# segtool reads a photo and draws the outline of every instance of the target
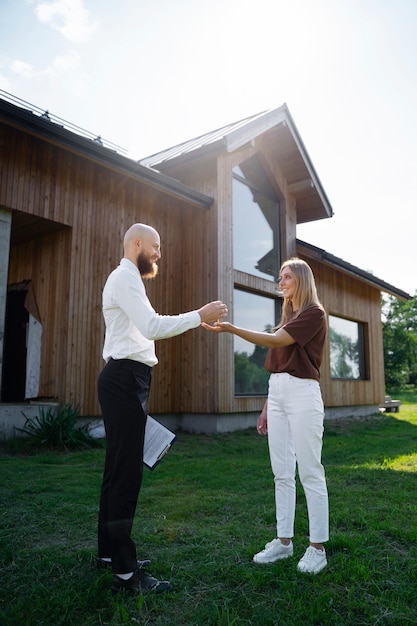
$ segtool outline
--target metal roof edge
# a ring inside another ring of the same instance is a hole
[[[168,169],[175,165],[187,164],[190,161],[194,163],[198,161],[217,156],[226,150],[225,140],[222,138],[220,139],[205,145],[197,147],[191,151],[184,152],[177,155],[171,156],[152,162],[153,156],[142,158],[138,162],[141,166],[158,171],[163,173],[164,169]],[[170,151],[171,149],[156,154],[156,156]],[[184,142],[184,144],[179,144],[179,146],[174,146],[172,149],[176,148],[189,142]]]
[[[329,265],[345,272],[379,289],[384,292],[394,296],[401,300],[408,300],[413,299],[411,295],[404,291],[399,289],[392,285],[376,277],[372,274],[347,262],[342,259],[331,254],[324,250],[306,242],[296,239],[296,243],[297,247],[305,248],[314,254],[312,257]]]
[[[188,186],[183,183],[156,170],[145,166],[132,159],[120,154],[115,150],[107,147],[89,138],[81,136],[50,120],[42,118],[31,111],[19,107],[0,98],[0,122],[7,123],[15,128],[23,130],[41,138],[45,138],[95,161],[120,170],[172,195],[205,208],[210,207],[213,202],[212,198]]]
[[[225,135],[227,151],[232,152],[246,144],[249,141],[254,139],[260,135],[281,123],[286,122],[289,113],[287,105],[285,103],[278,108],[265,111],[258,114],[251,119],[247,123]],[[254,134],[250,134],[251,131],[252,130],[257,132]],[[249,133],[250,137],[246,137]]]
[[[244,132],[247,128],[269,111],[266,111],[250,116],[208,132],[165,149],[154,154],[140,159],[139,162],[144,165],[161,170],[167,169],[174,164],[184,164],[213,157],[218,155],[225,151],[230,152],[247,142],[239,140],[242,131]],[[235,140],[237,145],[234,148],[230,143]],[[229,130],[232,126],[235,130]]]
[[[319,177],[311,160],[307,150],[292,116],[286,104],[285,103],[287,119],[287,122],[286,122],[300,153],[302,154],[304,162],[310,174],[311,178],[323,204],[328,214],[328,217],[332,217],[334,214],[332,207]]]

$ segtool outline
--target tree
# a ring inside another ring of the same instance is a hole
[[[404,302],[391,297],[382,299],[382,309],[383,315],[382,320],[386,387],[390,389],[399,389],[408,384],[417,386],[417,293],[413,298]]]

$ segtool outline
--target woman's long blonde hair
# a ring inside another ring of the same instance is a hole
[[[298,305],[297,316],[303,311],[312,305],[316,305],[323,309],[323,307],[318,297],[314,276],[310,266],[303,260],[294,256],[283,263],[280,270],[280,276],[284,268],[288,267],[294,275],[296,282],[296,286],[293,298]],[[281,327],[289,321],[292,317],[294,312],[292,302],[290,299],[284,297],[281,320],[275,330]]]

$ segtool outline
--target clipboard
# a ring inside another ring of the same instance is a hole
[[[149,415],[148,414],[146,423],[145,432],[144,446],[143,463],[152,471],[154,469],[169,450],[177,438],[175,434],[159,422]]]

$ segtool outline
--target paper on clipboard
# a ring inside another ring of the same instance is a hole
[[[147,417],[145,432],[144,448],[143,463],[152,471],[168,451],[176,439],[176,435],[156,420],[149,415]]]

